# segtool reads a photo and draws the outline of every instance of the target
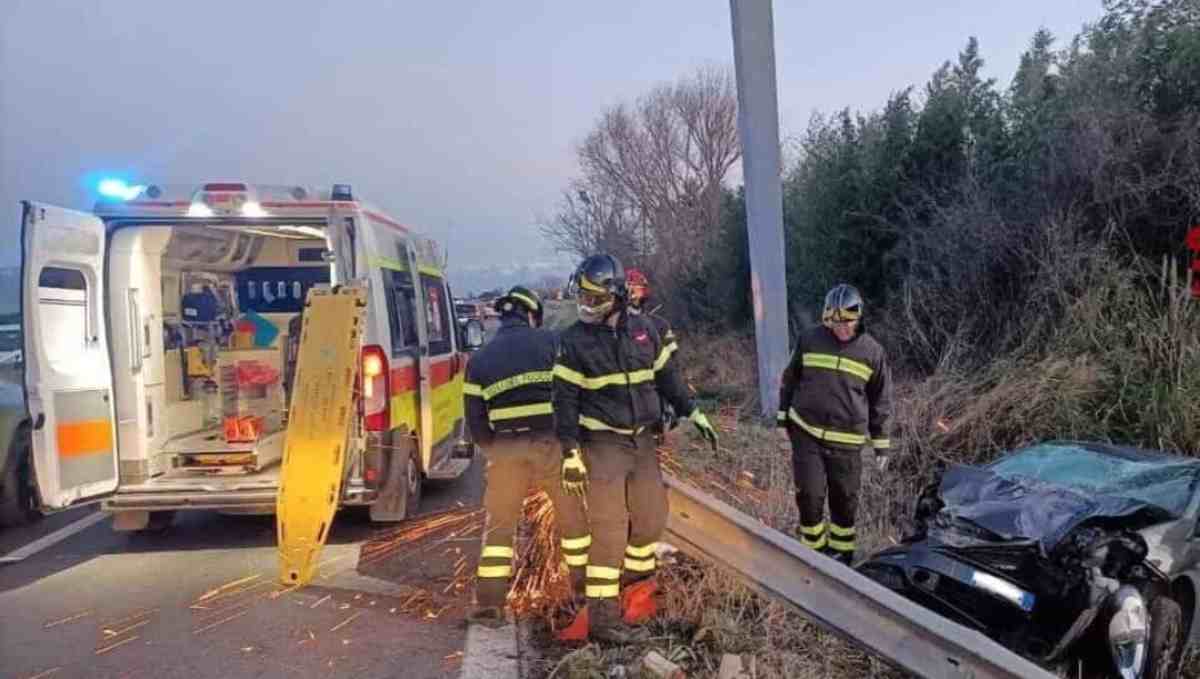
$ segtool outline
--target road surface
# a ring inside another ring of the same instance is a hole
[[[311,586],[292,590],[277,584],[274,516],[226,516],[212,512],[180,512],[172,529],[155,536],[112,532],[109,520],[86,508],[46,518],[35,525],[0,533],[0,557],[29,551],[59,530],[77,531],[17,562],[0,566],[0,677],[54,679],[70,677],[154,678],[304,677],[459,677],[467,634],[463,621],[478,551],[483,460],[479,457],[459,481],[427,486],[419,518],[399,525],[373,526],[359,515],[340,513],[320,560],[323,566]]]

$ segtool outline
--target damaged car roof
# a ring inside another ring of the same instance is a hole
[[[1178,518],[1185,512],[1200,481],[1200,460],[1169,455],[1130,447],[1081,442],[1052,441],[1025,448],[983,467],[955,466],[948,468],[940,482],[938,494],[943,504],[930,528],[931,537],[953,545],[964,542],[963,523],[997,541],[1035,541],[1046,555],[1075,527],[1089,520],[1122,519],[1134,529]]]

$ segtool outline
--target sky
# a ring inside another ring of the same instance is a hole
[[[571,265],[541,242],[535,225],[552,211],[575,170],[574,149],[604,110],[703,65],[734,63],[728,0],[534,0],[433,2],[366,0],[151,2],[144,0],[0,0],[0,215],[0,266],[18,262],[19,200],[34,200],[85,210],[93,203],[96,178],[115,171],[144,182],[198,184],[206,181],[239,180],[265,184],[352,185],[356,194],[447,244],[452,268],[501,269],[534,263]],[[840,3],[774,0],[774,20],[781,137],[800,135],[814,113],[827,114],[846,106],[866,112],[880,108],[890,93],[909,85],[922,86],[943,60],[954,59],[971,35],[978,37],[988,76],[1006,87],[1034,31],[1044,25],[1063,44],[1102,13],[1101,0],[923,0]]]

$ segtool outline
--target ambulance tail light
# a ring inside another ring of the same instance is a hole
[[[362,354],[362,381],[363,409],[365,420],[365,428],[369,431],[390,431],[390,394],[388,360],[381,346],[375,345],[364,346]]]

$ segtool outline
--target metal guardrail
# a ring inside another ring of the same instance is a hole
[[[731,570],[753,590],[791,605],[807,618],[906,671],[931,679],[1054,679],[1054,675],[981,634],[949,620],[913,602],[733,508],[667,475],[670,510],[664,540],[689,554]]]

